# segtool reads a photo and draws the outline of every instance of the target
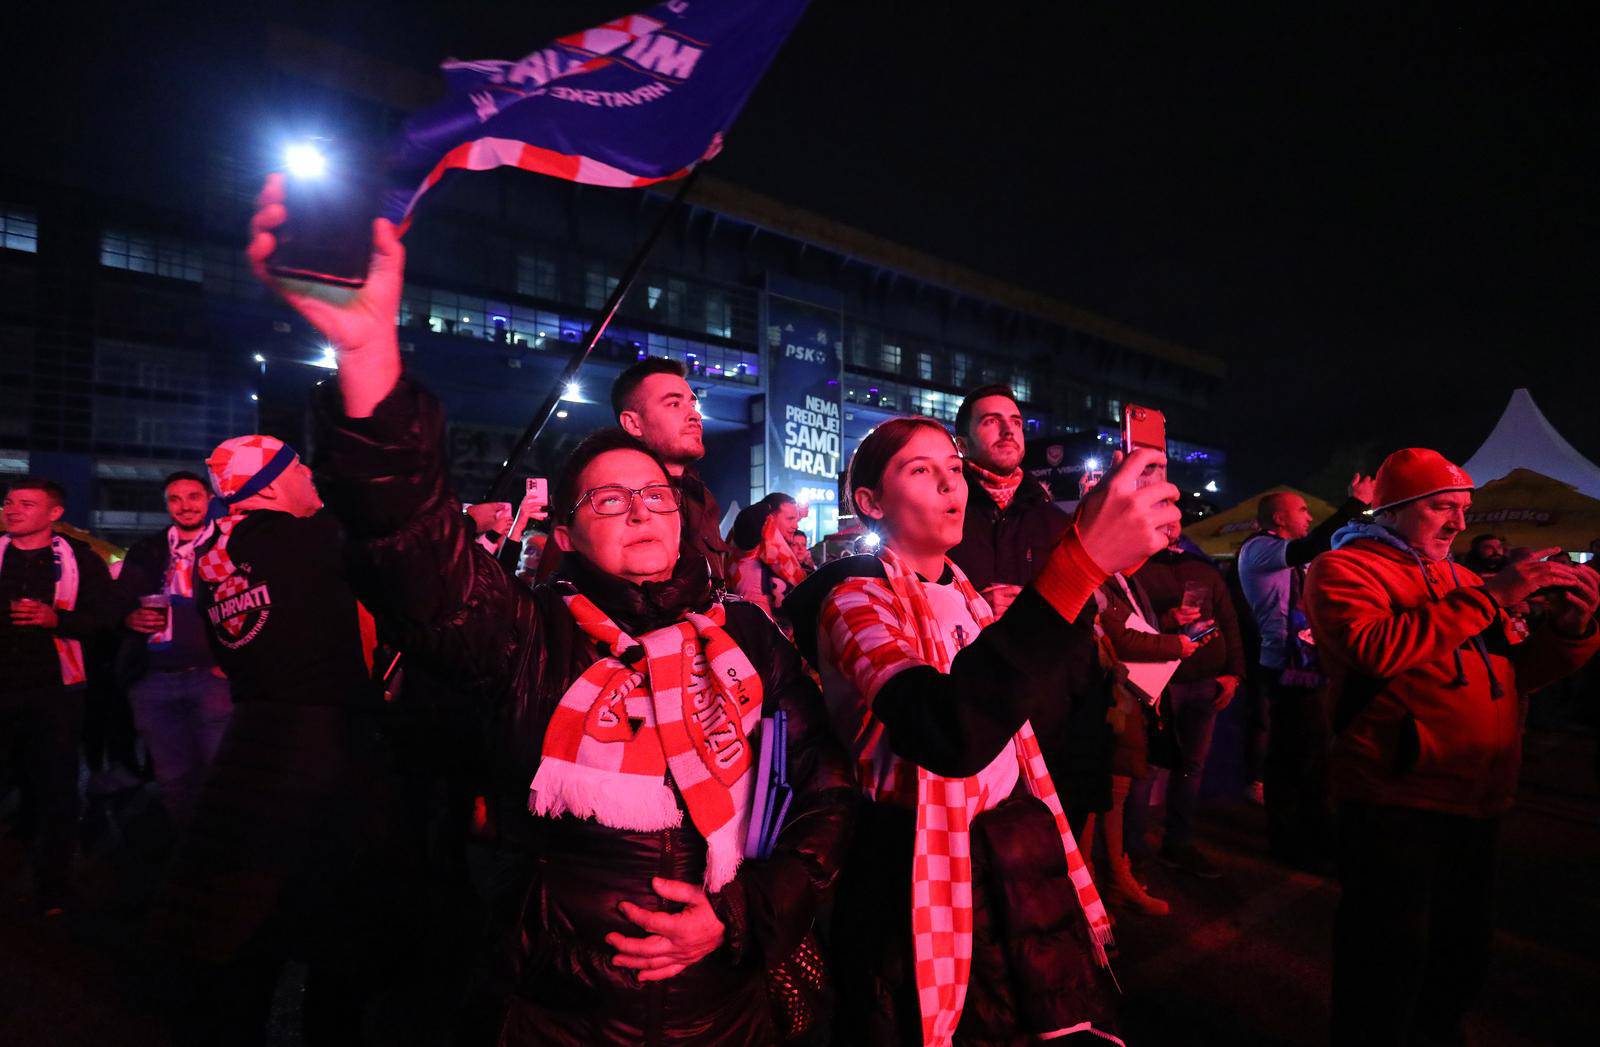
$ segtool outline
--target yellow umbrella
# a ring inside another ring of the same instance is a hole
[[[1260,492],[1230,509],[1202,518],[1184,529],[1184,534],[1210,556],[1235,557],[1242,543],[1259,529],[1256,520],[1257,507],[1261,497],[1276,493],[1289,493],[1303,497],[1317,524],[1334,514],[1335,507],[1314,496],[1287,485],[1279,485]]]
[[[110,565],[124,559],[126,550],[73,525],[58,521],[53,526],[54,530],[67,536],[85,542]]]
[[[1456,551],[1459,555],[1467,549],[1473,535],[1492,533],[1503,537],[1508,547],[1523,546],[1536,549],[1558,546],[1566,550],[1587,550],[1589,541],[1600,537],[1600,501],[1582,493],[1573,486],[1528,469],[1515,469],[1507,475],[1485,484],[1474,492],[1471,506],[1466,514],[1467,528],[1457,542]]]

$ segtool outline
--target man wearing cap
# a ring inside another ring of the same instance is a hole
[[[263,1035],[280,966],[291,957],[309,965],[304,1013],[309,1042],[359,1042],[353,1033],[363,1005],[362,972],[371,969],[370,909],[392,877],[371,874],[384,855],[385,765],[376,742],[357,603],[347,581],[340,530],[323,508],[309,469],[290,446],[268,435],[228,439],[206,460],[213,492],[208,533],[196,550],[192,591],[215,657],[231,683],[234,713],[198,799],[190,831],[183,837],[152,928],[156,939],[193,966],[194,999],[185,1002],[178,1030],[181,1042],[255,1042]]]
[[[1511,806],[1518,771],[1525,696],[1582,666],[1600,645],[1594,618],[1600,599],[1600,581],[1569,563],[1544,560],[1554,548],[1502,569],[1487,581],[1450,560],[1451,544],[1464,528],[1474,482],[1464,471],[1429,449],[1405,449],[1392,454],[1377,472],[1375,521],[1350,524],[1334,536],[1333,550],[1312,563],[1306,581],[1307,612],[1329,685],[1334,737],[1329,770],[1339,810],[1339,874],[1342,890],[1334,941],[1333,1038],[1336,1044],[1462,1043],[1462,1016],[1481,987],[1491,934],[1490,906],[1499,819]],[[1547,587],[1559,590],[1549,622],[1520,643],[1508,633],[1504,609]]]

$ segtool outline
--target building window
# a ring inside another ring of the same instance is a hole
[[[932,381],[934,376],[933,358],[931,353],[919,351],[916,355],[918,379],[922,381]]]
[[[967,383],[971,367],[971,356],[967,353],[958,351],[951,354],[951,385],[962,386]]]
[[[585,269],[584,299],[586,308],[601,309],[618,284],[618,278],[607,275],[599,264],[591,263]]]
[[[1107,412],[1111,421],[1120,423],[1122,420],[1122,402],[1117,399],[1107,399],[1106,404]]]
[[[1021,372],[1017,372],[1013,377],[1011,385],[1014,396],[1019,403],[1031,401],[1031,383],[1028,377]]]
[[[30,212],[10,207],[0,208],[0,246],[9,249],[37,253],[38,226],[36,216]]]
[[[886,372],[898,373],[901,367],[902,351],[900,346],[885,343],[880,346],[880,368]]]
[[[559,282],[558,271],[555,263],[548,259],[530,255],[518,255],[517,260],[517,294],[554,301],[559,299]]]
[[[704,293],[705,314],[704,327],[705,334],[726,338],[731,335],[730,310],[726,296],[720,292],[708,290]]]
[[[707,291],[705,296],[706,308],[705,330],[708,334],[724,338],[732,338],[732,310],[727,296],[719,291]]]
[[[197,249],[172,238],[136,234],[121,230],[107,230],[101,237],[101,264],[110,267],[200,283],[203,275],[202,253]]]

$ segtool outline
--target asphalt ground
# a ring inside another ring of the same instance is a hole
[[[1123,1030],[1132,1045],[1318,1045],[1327,1042],[1331,928],[1338,892],[1333,880],[1282,867],[1265,854],[1263,811],[1240,798],[1228,775],[1218,773],[1200,820],[1200,842],[1224,876],[1204,882],[1149,861],[1140,872],[1153,893],[1173,904],[1169,917],[1120,916],[1116,972],[1125,993]],[[45,919],[32,910],[21,842],[0,839],[0,1045],[162,1047],[169,1042],[160,1017],[167,987],[139,943],[139,926],[157,881],[171,832],[149,787],[88,807],[77,904],[62,917]],[[1521,799],[1503,831],[1493,959],[1489,979],[1469,1028],[1474,1044],[1510,1047],[1600,1043],[1600,800],[1596,787],[1594,734],[1532,729],[1527,739]],[[277,1047],[295,1047],[299,971],[291,966],[280,984],[270,1041]],[[1230,744],[1224,731],[1218,750],[1226,758]]]

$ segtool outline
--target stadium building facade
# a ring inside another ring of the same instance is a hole
[[[1215,358],[719,181],[713,164],[669,226],[609,331],[526,463],[529,475],[552,473],[582,434],[612,421],[607,394],[615,374],[645,354],[683,360],[707,418],[704,475],[726,507],[781,489],[815,506],[807,524],[815,536],[833,527],[838,475],[859,439],[883,419],[910,412],[952,421],[964,389],[988,382],[1010,383],[1023,407],[1035,458],[1056,467],[1109,450],[1127,402],[1156,406],[1168,413],[1174,479],[1193,492],[1226,490],[1226,451],[1190,438],[1205,431],[1225,367]],[[0,179],[0,478],[28,470],[57,477],[70,489],[69,519],[123,542],[164,524],[159,482],[170,470],[196,467],[216,442],[244,431],[267,431],[311,451],[310,387],[331,375],[332,357],[311,328],[257,285],[241,254],[252,198],[285,138],[243,119],[206,121],[173,150],[183,175],[131,186],[82,172],[8,169]],[[447,453],[462,498],[480,498],[533,409],[541,402],[668,200],[668,191],[602,190],[511,171],[450,177],[426,199],[406,239],[409,263],[399,333],[407,367],[445,401],[451,420]],[[431,78],[280,28],[260,45],[256,97],[287,112],[320,114],[317,130],[377,141],[425,97]]]

